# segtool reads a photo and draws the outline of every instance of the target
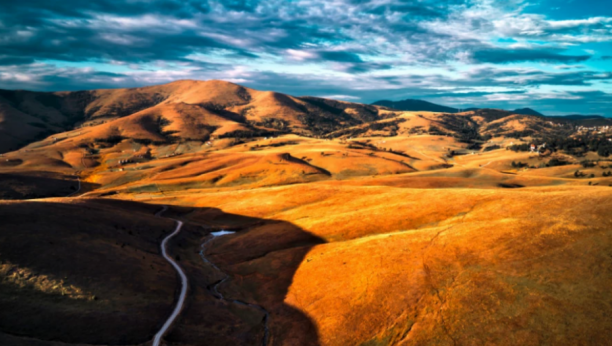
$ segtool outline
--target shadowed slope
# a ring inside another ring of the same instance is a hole
[[[126,203],[49,199],[42,201],[0,202],[1,225],[0,230],[0,257],[3,279],[0,288],[0,331],[11,335],[70,343],[109,344],[137,344],[147,341],[155,331],[159,322],[170,311],[175,283],[174,271],[158,254],[158,240],[173,227],[172,221],[152,219],[153,208],[133,203]]]
[[[175,227],[172,220],[153,217],[159,206],[110,200],[72,199],[49,199],[44,201],[0,202],[0,218],[4,221],[0,230],[0,272],[4,276],[0,286],[0,343],[14,345],[62,345],[85,344],[136,345],[148,344],[172,310],[178,286],[175,272],[159,253],[159,243]],[[314,345],[318,343],[317,331],[306,316],[282,302],[292,276],[307,250],[322,241],[290,223],[231,215],[216,209],[188,209],[172,208],[164,215],[185,220],[184,229],[168,242],[167,251],[182,266],[189,277],[190,286],[185,308],[164,339],[176,345],[198,345],[205,339],[207,345],[261,345],[263,334],[262,312],[252,307],[233,303],[233,299],[261,305],[271,312],[270,333],[271,344]],[[261,289],[269,291],[259,296],[250,296],[251,287],[243,286],[241,277],[230,271],[230,280],[217,289],[230,299],[226,301],[218,300],[211,290],[221,274],[201,259],[198,252],[211,231],[221,228],[239,231],[235,236],[228,236],[209,242],[207,255],[216,265],[224,270],[232,265],[245,264],[274,252],[294,249],[291,259]],[[260,232],[267,229],[281,233],[266,241]]]

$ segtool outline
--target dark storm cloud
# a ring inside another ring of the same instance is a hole
[[[562,63],[571,62],[582,62],[590,59],[591,55],[568,55],[560,54],[558,50],[542,49],[516,48],[512,49],[494,48],[489,48],[475,51],[472,56],[473,60],[482,63],[491,63],[500,64],[522,62],[532,61],[549,62],[558,62]]]

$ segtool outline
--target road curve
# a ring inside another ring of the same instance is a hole
[[[181,279],[181,289],[178,301],[174,310],[162,327],[156,334],[152,346],[159,346],[162,338],[179,315],[184,305],[186,297],[188,284],[187,277],[182,269],[167,253],[166,246],[168,241],[179,233],[183,225],[183,221],[174,220],[177,224],[175,231],[162,240],[161,247],[163,257],[172,265],[179,275]],[[155,214],[158,217],[169,208],[165,205],[164,208]]]

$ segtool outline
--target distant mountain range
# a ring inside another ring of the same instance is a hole
[[[456,108],[449,107],[436,104],[421,100],[411,99],[405,99],[407,100],[397,101],[382,100],[373,103],[373,105],[381,106],[398,110],[407,111],[428,111],[435,112],[456,113],[460,111]]]
[[[460,111],[474,111],[482,108],[473,108],[459,109],[445,106],[417,99],[407,99],[398,101],[383,100],[372,103],[374,105],[381,106],[397,110],[406,111],[427,111],[434,112],[457,113]],[[582,115],[576,114],[563,116],[545,115],[537,111],[530,108],[520,108],[509,112],[516,114],[538,116],[552,118],[556,120],[575,121],[594,121],[598,120],[608,122],[610,119],[600,115]]]
[[[554,116],[545,116],[549,118],[560,119],[581,121],[588,120],[608,119],[610,119],[600,115],[583,115],[573,114],[575,115]]]

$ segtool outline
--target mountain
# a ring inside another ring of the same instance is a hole
[[[540,116],[544,116],[544,115],[530,108],[521,108],[513,111],[513,113],[518,114],[527,115]]]
[[[203,81],[183,80],[165,84],[138,88],[93,90],[70,92],[35,92],[19,90],[0,90],[0,153],[14,151],[36,142],[62,140],[68,136],[82,142],[117,140],[127,138],[142,142],[169,143],[179,140],[207,141],[212,138],[237,138],[289,133],[305,136],[324,136],[360,127],[359,134],[370,124],[396,117],[401,114],[396,111],[418,111],[451,114],[457,113],[458,109],[419,100],[409,99],[401,101],[379,101],[369,105],[312,97],[297,97],[270,91],[259,91],[228,82],[216,80]],[[512,112],[474,108],[462,110],[483,115],[490,121],[513,114],[543,117],[541,113],[529,108],[518,109]],[[562,122],[569,121],[579,126],[609,125],[611,120],[597,116],[548,117]],[[66,133],[54,139],[54,134]]]
[[[398,137],[418,135],[445,135],[472,148],[479,147],[484,139],[493,136],[528,136],[554,132],[554,126],[540,117],[518,114],[497,109],[482,109],[459,113],[454,109],[416,100],[410,102],[427,105],[439,110],[450,109],[454,112],[436,111],[408,112],[396,111],[380,105],[367,105],[313,97],[297,97],[269,91],[260,91],[218,80],[204,81],[184,80],[161,85],[138,88],[46,93],[23,91],[0,91],[0,107],[4,121],[0,122],[0,153],[5,153],[0,163],[0,171],[7,173],[44,171],[65,176],[92,174],[90,182],[98,184],[123,184],[123,171],[115,171],[128,160],[144,163],[187,153],[204,153],[237,146],[247,147],[251,151],[258,151],[272,144],[249,147],[248,143],[291,134],[302,140],[306,138],[330,138]],[[134,181],[151,174],[167,180],[173,187],[176,182],[213,185],[275,184],[316,180],[331,176],[356,176],[372,172],[402,172],[448,166],[439,160],[402,163],[397,157],[367,156],[361,160],[350,160],[354,165],[316,167],[298,160],[294,162],[275,151],[267,156],[223,156],[203,164],[195,164],[189,168],[152,166],[154,171],[137,170],[129,180]],[[10,196],[29,196],[46,180],[37,178],[13,184]],[[295,145],[293,139],[272,146]],[[269,163],[290,160],[286,167]],[[222,167],[229,171],[220,175],[214,171]],[[235,165],[242,167],[239,173],[229,168]],[[20,128],[34,130],[17,133]],[[322,147],[321,158],[328,157]]]
[[[407,111],[426,111],[435,112],[454,113],[470,111],[476,111],[483,108],[478,108],[474,107],[470,108],[460,109],[444,106],[421,100],[413,99],[407,99],[400,101],[395,101],[383,100],[372,103],[372,105],[376,105],[398,110]],[[522,108],[511,111],[513,114],[517,114],[539,116],[544,116],[540,113],[530,108]]]
[[[186,139],[206,140],[212,136],[248,135],[281,132],[316,136],[345,127],[379,119],[389,113],[380,107],[312,97],[295,97],[275,92],[259,91],[228,82],[216,80],[205,81],[183,80],[166,84],[140,88],[96,90],[72,92],[39,92],[0,90],[0,153],[15,150],[30,143],[47,138],[53,134],[80,129],[98,138],[127,137],[150,141],[167,141],[171,136]]]
[[[404,111],[426,111],[435,112],[456,113],[459,111],[458,109],[435,104],[426,101],[413,99],[408,99],[400,101],[395,101],[383,100],[372,103],[372,105],[387,107],[387,108]]]

